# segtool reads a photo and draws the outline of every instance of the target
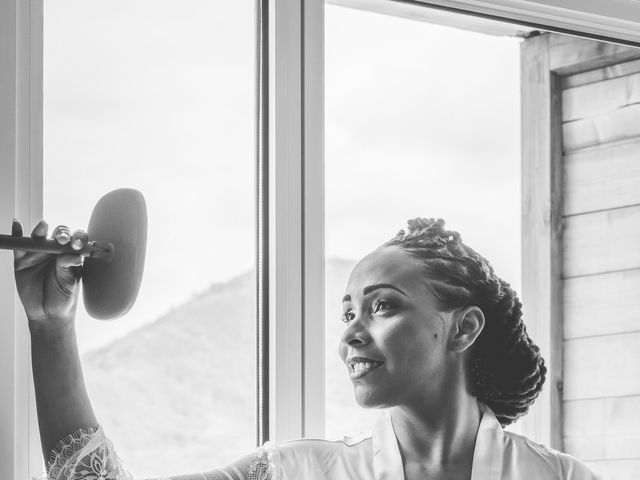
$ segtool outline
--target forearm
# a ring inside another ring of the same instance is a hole
[[[42,447],[45,460],[58,441],[68,434],[78,429],[96,426],[97,422],[85,386],[73,322],[55,326],[55,327],[30,324],[33,374],[38,418]]]

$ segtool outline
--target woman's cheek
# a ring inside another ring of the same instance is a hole
[[[379,322],[372,328],[371,333],[372,337],[376,339],[376,342],[386,355],[399,356],[401,352],[407,348],[408,344],[411,340],[411,336],[404,323],[401,319],[388,318],[383,322]]]
[[[426,359],[428,352],[433,350],[435,346],[440,340],[440,333],[425,327],[424,323],[413,322],[408,318],[398,318],[398,320],[387,323],[384,335],[387,339],[387,344],[396,351],[400,351],[401,355],[409,358],[412,364]],[[435,334],[438,338],[433,338]]]

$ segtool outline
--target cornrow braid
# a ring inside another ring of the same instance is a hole
[[[429,279],[429,285],[441,310],[447,310],[474,305],[480,308],[485,316],[485,327],[476,340],[468,357],[467,368],[470,392],[492,409],[502,426],[510,424],[525,413],[541,391],[546,375],[546,367],[539,350],[527,333],[522,317],[522,304],[509,284],[498,277],[487,260],[462,242],[459,232],[445,230],[443,219],[417,218],[408,221],[407,231],[403,230],[382,246],[397,246],[422,263]]]

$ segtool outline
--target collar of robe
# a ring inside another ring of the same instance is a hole
[[[504,450],[503,429],[490,408],[479,401],[482,415],[475,444],[472,466],[472,473],[471,480],[499,480],[502,476],[503,454]],[[376,423],[373,433],[372,444],[374,457],[373,462],[375,480],[393,480],[404,479],[404,470],[398,443],[391,420],[390,410],[386,409]]]

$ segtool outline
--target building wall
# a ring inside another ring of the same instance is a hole
[[[640,59],[563,77],[562,82],[563,181],[564,193],[562,210],[563,220],[564,389],[563,394],[564,425],[563,432],[566,451],[593,464],[594,468],[608,474],[608,478],[633,478],[640,470]]]

